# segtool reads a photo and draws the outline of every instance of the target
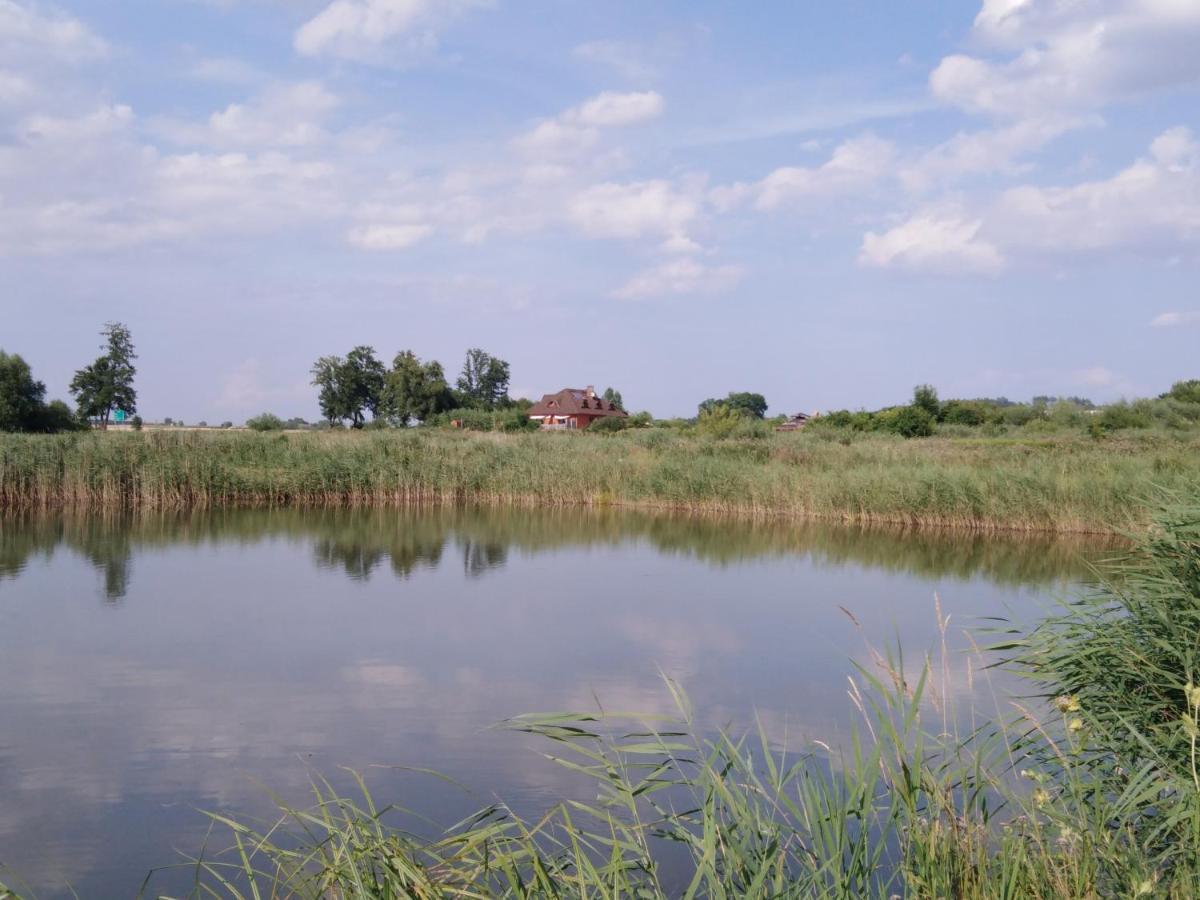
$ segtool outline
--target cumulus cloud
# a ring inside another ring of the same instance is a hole
[[[688,256],[666,260],[636,275],[613,294],[620,299],[639,299],[672,294],[712,294],[723,293],[735,287],[740,281],[743,273],[741,267],[733,265],[709,266]]]
[[[157,131],[173,142],[179,144],[203,145],[221,148],[277,148],[300,147],[316,144],[328,137],[324,123],[340,101],[318,81],[271,84],[243,102],[229,104],[223,109],[213,112],[203,124],[189,121],[161,121],[156,124]]]
[[[1200,78],[1200,55],[1194,51],[1200,40],[1200,4],[1184,0],[985,0],[972,29],[978,44],[1016,55],[995,60],[961,54],[945,57],[930,76],[930,87],[937,98],[970,111],[1017,117],[1038,116],[1057,110],[1088,110],[1159,88],[1196,83]]]
[[[599,141],[602,129],[635,125],[649,121],[661,115],[666,105],[661,95],[653,91],[623,93],[606,91],[552,118],[541,121],[535,127],[516,138],[513,143],[518,151],[535,158],[559,158],[579,155],[595,146]]]
[[[404,249],[424,239],[434,232],[432,227],[426,224],[403,223],[405,224],[378,224],[358,227],[351,231],[348,238],[351,244],[367,250],[391,250]]]
[[[572,222],[587,236],[630,239],[651,236],[666,239],[686,237],[688,227],[697,217],[701,209],[698,197],[677,189],[664,179],[627,183],[605,183],[596,185],[579,192],[570,202],[569,215]]]
[[[299,28],[294,37],[296,51],[309,56],[325,55],[361,61],[383,61],[391,51],[426,52],[436,48],[436,28],[467,10],[482,5],[482,0],[335,0]]]
[[[888,173],[894,157],[894,148],[891,143],[870,134],[845,141],[836,147],[828,161],[818,167],[785,167],[774,170],[755,187],[755,207],[766,210],[808,196],[843,192],[866,186]]]
[[[0,0],[0,58],[9,64],[20,61],[40,64],[48,60],[73,64],[84,63],[104,58],[110,52],[107,43],[78,19],[64,13],[52,11],[43,6],[14,0]]]
[[[1153,327],[1164,328],[1186,326],[1184,325],[1200,324],[1200,310],[1189,310],[1187,311],[1175,311],[1162,313],[1154,317],[1149,324]]]
[[[897,266],[913,269],[990,273],[1002,268],[1003,260],[997,248],[979,237],[983,221],[966,219],[955,210],[941,211],[926,211],[881,234],[869,231],[864,237],[859,256],[860,263],[876,267]]]
[[[915,268],[943,268],[949,260],[988,272],[1014,259],[1062,258],[1073,254],[1124,252],[1163,257],[1200,245],[1200,145],[1188,129],[1180,127],[1163,132],[1151,143],[1148,154],[1109,178],[1060,187],[1024,185],[1005,190],[996,198],[949,212],[922,212],[884,234],[868,233],[863,242],[859,261],[872,265],[904,264]]]

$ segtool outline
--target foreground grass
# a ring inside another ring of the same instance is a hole
[[[101,507],[177,508],[226,505],[363,505],[411,502],[501,503],[549,506],[620,505],[782,517],[817,517],[849,521],[1077,532],[1118,531],[1145,525],[1154,496],[1200,482],[1200,438],[1152,432],[1100,441],[1077,436],[1052,438],[904,440],[879,436],[850,438],[818,433],[718,440],[651,429],[606,436],[581,434],[475,434],[433,429],[377,433],[254,434],[164,433],[0,436],[0,508]]]
[[[861,736],[847,748],[788,756],[760,729],[744,737],[697,735],[686,697],[669,681],[679,715],[669,720],[582,714],[522,716],[505,725],[544,738],[549,761],[593,780],[596,801],[561,803],[536,820],[523,819],[501,805],[491,806],[430,840],[388,823],[398,810],[377,807],[360,779],[358,800],[345,797],[322,779],[314,784],[316,804],[304,810],[281,806],[279,819],[259,824],[213,815],[230,846],[181,864],[195,882],[191,896],[300,898],[619,897],[1014,898],[1195,897],[1200,880],[1200,688],[1195,683],[1200,617],[1200,503],[1170,511],[1109,582],[1082,596],[1026,635],[999,645],[1030,678],[1036,692],[985,727],[957,733],[946,661],[879,656],[851,681],[850,700],[862,715]]]

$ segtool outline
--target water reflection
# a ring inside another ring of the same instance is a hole
[[[779,745],[842,740],[851,714],[844,690],[853,659],[871,665],[862,643],[899,639],[918,652],[934,644],[933,595],[956,622],[1032,605],[1088,573],[1088,560],[1112,551],[1111,545],[1005,536],[892,531],[572,510],[429,509],[244,511],[107,517],[0,518],[0,855],[46,897],[63,895],[68,882],[84,897],[131,897],[149,868],[202,845],[205,825],[195,808],[264,811],[263,783],[302,803],[310,765],[335,777],[340,765],[400,764],[443,771],[479,792],[473,796],[387,769],[369,770],[378,794],[446,823],[499,796],[531,814],[580,785],[532,751],[522,739],[487,727],[506,715],[535,710],[606,708],[657,712],[669,709],[659,670],[683,681],[705,725],[745,725],[755,715]]]
[[[384,566],[402,580],[422,567],[437,568],[448,548],[461,555],[463,572],[475,578],[504,566],[510,550],[532,553],[567,547],[612,547],[644,541],[661,553],[673,553],[724,566],[760,559],[801,556],[823,565],[862,566],[928,578],[985,579],[998,585],[1033,586],[1091,577],[1091,560],[1122,547],[1117,539],[835,525],[817,522],[750,521],[606,510],[526,510],[448,507],[375,510],[255,510],[109,515],[10,515],[0,518],[0,580],[17,577],[32,558],[50,559],[59,547],[88,559],[102,575],[103,596],[114,603],[126,595],[134,549],[228,543],[250,544],[277,539],[312,542],[314,563],[320,568],[340,571],[353,580],[367,580]]]

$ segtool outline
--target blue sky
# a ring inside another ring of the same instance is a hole
[[[535,397],[568,385],[617,386],[631,407],[689,415],[701,399],[739,389],[764,392],[774,413],[900,403],[916,382],[933,382],[944,396],[1082,394],[1101,400],[1158,393],[1195,371],[1200,339],[1200,4],[1194,0],[1016,0],[741,4],[482,0],[0,0],[0,348],[24,355],[55,396],[64,396],[73,370],[93,358],[104,320],[126,321],[138,343],[140,407],[145,417],[239,421],[262,410],[318,418],[307,371],[315,357],[371,343],[385,359],[406,348],[457,371],[466,348],[479,346],[512,362],[514,393]]]

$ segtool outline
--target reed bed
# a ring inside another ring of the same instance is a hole
[[[403,809],[377,806],[361,777],[354,797],[315,777],[313,807],[280,806],[278,818],[258,823],[214,813],[212,843],[222,843],[180,863],[193,885],[189,897],[354,898],[839,898],[954,898],[964,900],[1035,898],[1194,898],[1200,881],[1200,688],[1196,684],[1196,626],[1200,608],[1200,503],[1194,500],[1159,517],[1152,531],[1104,581],[1025,634],[1011,634],[993,646],[1030,679],[1030,693],[986,717],[982,726],[956,708],[945,644],[916,660],[879,652],[850,682],[849,699],[862,718],[857,737],[840,750],[818,745],[791,753],[761,727],[743,736],[698,734],[685,693],[666,679],[678,713],[670,718],[598,713],[520,715],[503,726],[542,738],[548,760],[592,781],[595,800],[563,802],[536,819],[522,818],[499,802],[433,836],[407,827]]]
[[[1086,438],[901,440],[873,435],[854,439],[812,433],[718,440],[653,429],[610,435],[564,434],[475,434],[436,429],[368,433],[269,434],[177,432],[0,437],[0,509],[103,508],[177,509],[226,506],[362,506],[414,503],[550,506],[625,506],[762,517],[819,518],[852,522],[1069,532],[1114,532],[1145,526],[1155,497],[1200,481],[1200,440],[1151,434],[1098,441]]]

